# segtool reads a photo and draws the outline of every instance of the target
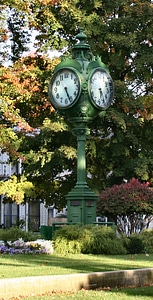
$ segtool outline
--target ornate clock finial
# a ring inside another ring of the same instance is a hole
[[[80,31],[76,36],[76,37],[79,41],[79,43],[76,43],[73,47],[73,49],[83,48],[86,49],[90,49],[90,46],[87,42],[86,44],[87,37],[85,33],[84,34],[83,29],[84,28],[80,27]]]
[[[79,34],[76,35],[76,37],[79,41],[72,47],[72,55],[73,59],[78,60],[80,63],[81,61],[82,68],[84,66],[84,62],[91,61],[94,59],[94,55],[92,53],[90,49],[90,45],[87,42],[87,37],[85,33],[83,32],[83,28],[80,28],[80,30]]]
[[[80,31],[78,35],[76,37],[80,42],[80,44],[84,44],[85,40],[86,42],[87,37],[85,33],[84,34],[83,29],[84,28],[80,27]]]

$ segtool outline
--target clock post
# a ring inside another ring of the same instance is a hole
[[[76,184],[66,197],[67,201],[68,212],[67,221],[74,223],[91,224],[96,221],[96,209],[97,195],[91,190],[86,181],[86,155],[85,150],[86,138],[90,133],[89,125],[96,116],[105,114],[105,110],[111,105],[113,98],[113,90],[114,92],[113,82],[107,67],[98,56],[95,57],[92,53],[89,45],[86,41],[87,37],[80,28],[80,33],[76,36],[79,42],[74,45],[69,56],[65,57],[55,68],[53,76],[50,81],[49,86],[49,98],[52,104],[57,111],[68,119],[73,125],[73,132],[77,138],[77,180]]]

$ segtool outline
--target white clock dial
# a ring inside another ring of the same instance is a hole
[[[78,75],[72,70],[68,68],[64,68],[56,72],[53,76],[50,82],[49,87],[49,96],[52,103],[55,107],[60,108],[66,108],[73,105],[80,93],[80,81]]]
[[[90,78],[90,84],[89,88],[90,92],[90,96],[92,100],[93,103],[99,108],[106,108],[110,105],[113,98],[113,90],[114,90],[113,86],[113,82],[111,77],[105,70],[98,68],[100,69],[96,69],[92,74]]]

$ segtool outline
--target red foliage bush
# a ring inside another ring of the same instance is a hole
[[[153,215],[153,190],[148,187],[149,183],[140,183],[137,179],[133,178],[128,183],[124,183],[120,185],[115,185],[102,191],[99,197],[97,204],[97,211],[98,215],[104,215],[109,217],[110,216],[117,220],[117,216],[121,217],[126,216],[131,220],[131,216],[135,217],[135,216],[139,217],[144,215],[151,220],[150,216]]]

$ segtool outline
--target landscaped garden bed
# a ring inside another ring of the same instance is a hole
[[[19,238],[19,239],[13,242],[9,241],[5,242],[1,240],[0,243],[0,254],[11,254],[9,255],[16,254],[51,254],[53,253],[53,249],[52,242],[50,241],[42,240],[40,239],[33,241],[24,242],[22,238]]]
[[[130,238],[124,237],[118,237],[115,230],[107,227],[102,228],[82,227],[73,227],[69,226],[57,231],[52,242],[42,239],[37,235],[32,235],[17,229],[4,230],[0,230],[0,279],[6,279],[34,276],[43,276],[61,275],[81,273],[90,273],[125,270],[131,270],[153,268],[152,237],[152,231],[144,234],[143,239],[146,242],[142,245],[141,240],[141,236],[137,235]],[[118,289],[114,291],[108,287],[107,291],[102,290],[90,291],[82,290],[75,293],[74,291],[68,292],[55,293],[51,292],[40,296],[36,294],[27,298],[29,300],[48,300],[51,296],[55,299],[93,299],[93,297],[98,300],[112,299],[115,300],[119,297],[126,300],[127,298],[126,292]],[[149,287],[140,289],[144,299],[150,300],[150,295],[153,291],[153,287]],[[117,245],[122,245],[122,248],[117,250],[118,255],[113,254],[109,255],[109,251],[115,251]],[[136,249],[139,252],[138,245],[141,245],[141,253],[130,253]],[[134,293],[127,299],[134,300]],[[139,293],[139,289],[133,286],[133,290]],[[114,247],[111,246],[114,242]],[[86,253],[81,253],[82,250]],[[21,297],[19,299],[25,299]],[[150,239],[147,238],[149,235]],[[128,249],[130,249],[128,254]]]

